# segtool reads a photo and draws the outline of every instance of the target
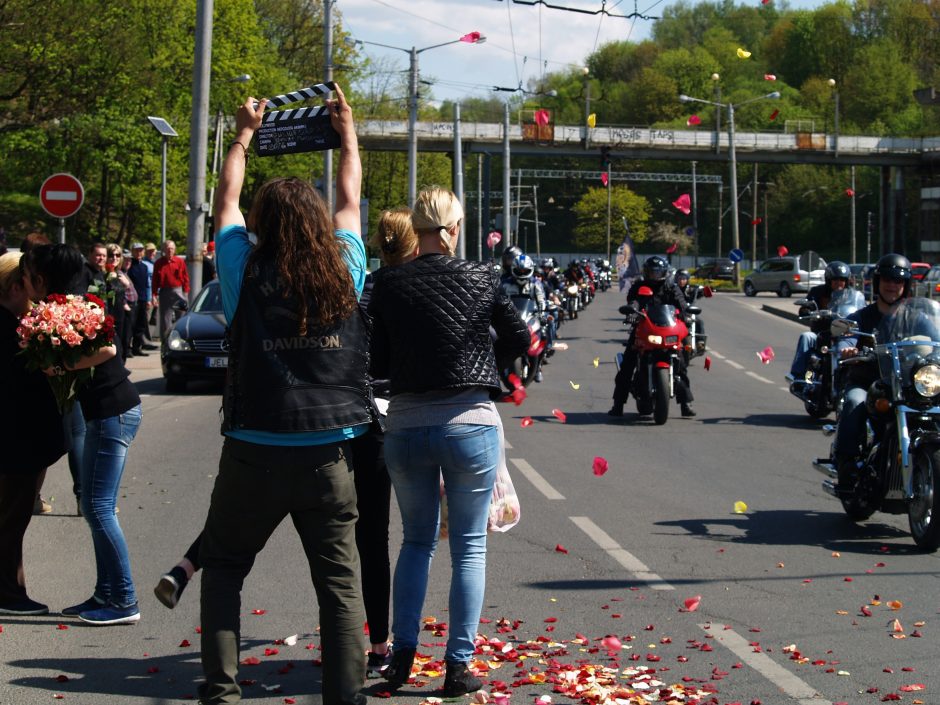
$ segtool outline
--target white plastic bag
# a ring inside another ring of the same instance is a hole
[[[497,469],[497,476],[495,481],[489,510],[488,527],[488,532],[506,532],[517,524],[521,517],[521,506],[506,464],[504,431],[500,420],[498,426],[500,451]]]

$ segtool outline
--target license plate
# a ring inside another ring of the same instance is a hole
[[[206,357],[206,366],[210,368],[226,368],[228,365],[228,356],[222,357]]]

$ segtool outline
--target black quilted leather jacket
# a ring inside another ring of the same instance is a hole
[[[374,326],[371,353],[371,372],[373,377],[391,379],[391,394],[428,392],[434,390],[486,387],[496,394],[500,388],[490,327],[494,328],[500,340],[501,353],[514,356],[521,354],[529,347],[529,332],[508,297],[499,291],[499,277],[488,265],[433,253],[398,266],[380,269],[376,274],[369,310]]]

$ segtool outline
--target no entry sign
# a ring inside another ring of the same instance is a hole
[[[67,173],[58,173],[49,177],[43,182],[40,192],[40,199],[42,207],[49,215],[59,218],[66,218],[75,215],[83,204],[84,192],[81,182],[75,177]]]

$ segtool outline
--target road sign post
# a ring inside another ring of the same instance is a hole
[[[43,183],[40,190],[40,202],[43,208],[49,215],[57,218],[59,223],[58,234],[59,243],[65,243],[65,219],[74,215],[78,212],[83,204],[84,192],[81,182],[75,177],[67,173],[58,173],[50,176]]]

